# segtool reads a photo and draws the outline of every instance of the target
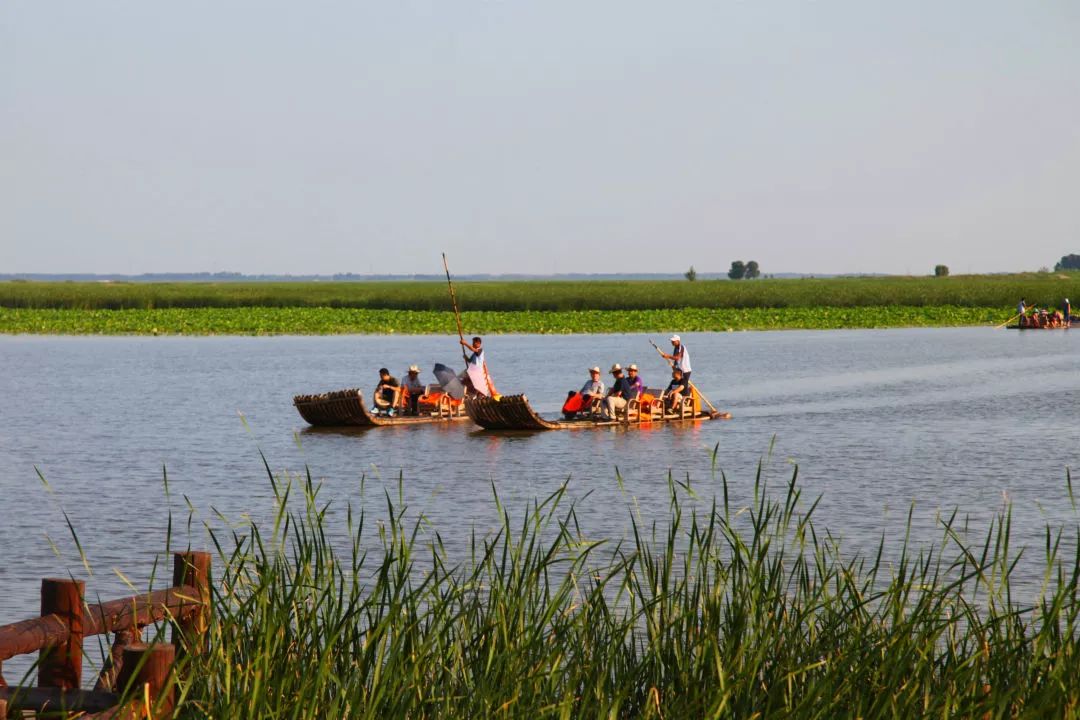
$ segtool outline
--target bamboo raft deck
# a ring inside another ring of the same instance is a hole
[[[551,420],[545,419],[534,411],[525,395],[503,396],[498,400],[482,396],[467,396],[464,403],[466,413],[476,424],[487,430],[520,431],[563,430],[608,427],[637,427],[650,426],[660,423],[696,422],[717,419],[730,419],[730,413],[719,413],[715,415],[703,411],[695,412],[686,405],[681,413],[669,413],[655,416],[640,411],[634,418],[619,420],[602,420],[590,418]]]
[[[1021,330],[1069,330],[1073,323],[1064,323],[1062,324],[1054,325],[1034,326],[1028,325],[1022,326],[1014,324],[1006,326],[1006,329]]]
[[[452,407],[448,397],[432,413],[415,416],[401,416],[385,417],[372,412],[364,404],[362,391],[358,389],[346,389],[317,395],[298,395],[293,398],[294,405],[302,418],[312,426],[321,427],[373,427],[443,423],[467,420],[468,416],[462,411],[461,406]]]

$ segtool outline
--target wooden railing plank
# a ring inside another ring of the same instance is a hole
[[[90,606],[83,614],[83,636],[91,636],[142,627],[169,619],[187,619],[201,612],[201,593],[194,587],[184,586],[116,600]],[[22,654],[32,653],[48,647],[62,645],[68,641],[69,630],[61,618],[53,614],[0,626],[0,662]]]
[[[66,624],[57,616],[51,615],[0,626],[0,662],[19,655],[36,652],[44,648],[66,642],[69,634]]]
[[[88,636],[145,626],[168,619],[185,616],[199,610],[200,595],[198,590],[190,586],[182,586],[107,602],[90,607],[85,616],[84,625],[84,634]]]
[[[114,693],[82,690],[65,690],[57,688],[0,688],[0,701],[5,701],[9,712],[24,710],[38,712],[67,710],[85,712],[101,712],[116,705],[118,698]]]

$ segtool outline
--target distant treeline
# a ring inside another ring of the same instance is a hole
[[[1024,296],[1029,306],[1057,306],[1067,296],[1080,303],[1080,274],[1038,273],[1017,275],[979,275],[944,277],[892,277],[765,279],[748,282],[713,281],[597,281],[455,282],[462,311],[535,311],[642,310],[688,308],[732,308],[945,306],[1011,309]],[[234,283],[74,283],[16,282],[0,283],[0,307],[56,309],[143,309],[220,307],[315,307],[405,310],[449,310],[446,282],[393,282]]]

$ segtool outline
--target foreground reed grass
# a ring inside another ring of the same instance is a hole
[[[1046,583],[1021,604],[1010,581],[1019,556],[1010,545],[1010,512],[1002,511],[981,543],[968,544],[954,517],[943,522],[941,544],[919,549],[889,537],[872,557],[847,557],[829,533],[813,525],[814,502],[807,506],[794,479],[774,494],[758,476],[752,504],[731,506],[726,478],[713,505],[689,504],[685,491],[672,482],[666,523],[644,527],[635,518],[632,535],[623,541],[586,537],[563,487],[516,519],[500,505],[501,528],[472,538],[458,560],[423,519],[406,521],[406,509],[387,497],[385,515],[373,529],[371,518],[342,508],[337,524],[310,477],[275,483],[278,513],[266,527],[250,522],[226,534],[214,533],[219,570],[209,652],[193,660],[181,689],[180,714],[186,717],[304,718],[545,717],[675,718],[706,717],[1077,717],[1080,700],[1078,569],[1076,538],[1048,528],[1042,552]]]

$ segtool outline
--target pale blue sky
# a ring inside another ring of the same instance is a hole
[[[659,272],[725,270],[732,259],[757,259],[765,272],[928,272],[941,261],[957,272],[1034,269],[1080,249],[1080,4],[1075,0],[922,2],[696,2],[465,0],[359,2],[54,2],[7,0],[0,5],[0,272],[98,272],[237,271],[251,273],[438,272],[444,249],[458,272]]]

